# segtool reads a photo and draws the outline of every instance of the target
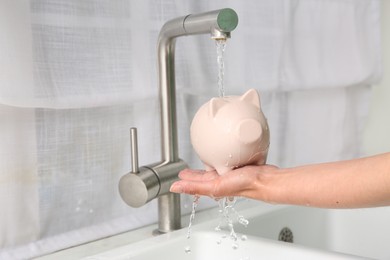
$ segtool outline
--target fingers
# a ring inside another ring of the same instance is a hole
[[[260,167],[266,167],[264,166],[248,166],[240,168],[228,172],[221,176],[215,171],[205,172],[207,171],[185,169],[179,173],[180,181],[174,183],[171,187],[170,191],[176,193],[183,193],[195,195],[203,195],[215,198],[217,197],[236,196],[249,196],[247,193],[254,189],[254,183],[256,183],[257,177],[256,177]]]
[[[269,180],[269,176],[273,176],[278,168],[276,166],[268,165],[256,166],[250,165],[230,171],[221,176],[215,171],[205,172],[207,171],[193,170],[187,169],[180,172],[179,175],[180,180],[172,184],[170,191],[176,193],[183,193],[195,195],[202,195],[214,198],[240,196],[251,198],[257,198],[262,197],[262,193],[259,187],[263,187]]]
[[[213,193],[214,189],[214,182],[203,182],[189,181],[185,181],[181,180],[176,182],[171,185],[170,191],[174,193],[184,193],[194,195],[202,195],[212,197],[214,197]]]
[[[170,191],[176,193],[183,193],[195,195],[203,195],[212,197],[215,189],[215,184],[216,178],[220,175],[215,171],[209,171],[185,169],[179,173],[179,177],[181,180],[176,182],[171,185]]]
[[[202,170],[197,170],[185,169],[179,173],[179,178],[183,180],[192,181],[210,181],[215,179],[218,175],[215,171],[211,171],[207,172]]]

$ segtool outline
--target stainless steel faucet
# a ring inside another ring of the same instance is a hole
[[[170,185],[178,178],[178,172],[187,167],[185,162],[179,158],[178,151],[176,112],[175,75],[175,42],[178,37],[187,35],[202,34],[210,33],[212,39],[225,39],[230,38],[230,32],[235,29],[238,23],[238,16],[234,10],[227,8],[204,13],[184,16],[169,21],[164,24],[159,34],[157,47],[158,53],[159,83],[161,114],[161,140],[162,158],[161,162],[152,164],[138,168],[137,133],[135,128],[131,128],[132,164],[132,171],[121,178],[119,184],[119,191],[122,198],[127,204],[133,207],[139,207],[145,204],[154,198],[158,198],[159,219],[158,232],[165,233],[181,228],[181,217],[180,196],[169,192]]]

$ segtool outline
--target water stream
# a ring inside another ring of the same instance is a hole
[[[225,197],[218,200],[220,220],[219,219],[219,224],[215,227],[215,231],[222,232],[221,238],[216,241],[219,246],[225,238],[226,239],[229,236],[225,233],[228,231],[230,240],[232,241],[232,249],[239,249],[239,241],[247,241],[247,235],[241,235],[240,238],[234,229],[234,223],[236,222],[246,227],[249,223],[249,221],[237,211],[234,207],[237,201],[236,197],[229,198]],[[192,207],[192,211],[190,217],[187,233],[187,239],[190,239],[192,230],[192,225],[195,218],[196,208],[199,202],[199,196],[195,195],[193,199]],[[185,247],[185,253],[191,253],[191,249],[189,245]]]
[[[216,40],[217,59],[218,71],[218,85],[219,97],[223,97],[225,96],[224,81],[225,67],[224,56],[226,45],[226,40],[221,40]]]
[[[232,246],[233,249],[237,249],[239,247],[238,240],[239,242],[238,235],[234,229],[234,222],[236,221],[240,224],[246,227],[250,223],[245,217],[238,213],[238,212],[234,207],[237,201],[237,197],[225,198],[218,200],[219,208],[220,219],[219,223],[215,229],[215,230],[219,232],[225,229],[229,232],[229,238],[233,241]],[[222,234],[221,239],[217,240],[217,244],[221,244],[223,239],[227,238],[227,234]],[[242,235],[240,238],[241,241],[246,241],[248,236]]]
[[[247,241],[247,235],[242,235],[239,239],[237,234],[234,229],[234,222],[236,221],[240,224],[246,227],[250,222],[237,212],[237,211],[234,207],[237,201],[236,196],[231,198],[222,198],[218,200],[220,218],[219,223],[215,229],[215,231],[222,232],[221,238],[216,241],[219,246],[222,242],[222,240],[227,238],[226,231],[228,231],[230,239],[232,240],[232,249],[239,249],[239,240],[243,241]],[[226,40],[216,40],[217,59],[218,71],[218,87],[219,97],[225,97],[224,81],[225,69],[224,54],[226,46]],[[195,195],[193,198],[192,207],[187,233],[187,239],[190,239],[191,235],[191,229],[195,218],[196,210],[199,200],[199,196]],[[184,248],[186,253],[191,253],[191,249],[189,245]]]
[[[192,225],[194,221],[196,212],[196,208],[198,204],[200,196],[196,195],[193,197],[192,208],[192,209],[191,213],[188,227],[187,232],[187,239],[190,239],[192,230]],[[185,252],[188,254],[191,253],[191,249],[189,245],[188,244],[185,248]]]
[[[191,235],[191,230],[192,224],[195,218],[196,210],[197,204],[198,206],[199,196],[195,195],[193,200],[192,209],[190,217],[189,224],[187,232],[187,239],[189,239]]]

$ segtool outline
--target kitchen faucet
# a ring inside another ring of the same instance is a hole
[[[181,218],[180,195],[168,192],[171,185],[177,179],[178,173],[182,170],[187,167],[186,163],[178,157],[178,143],[176,115],[175,72],[175,39],[181,36],[200,34],[211,34],[211,38],[217,40],[225,40],[230,37],[230,32],[235,29],[238,23],[238,16],[234,10],[228,8],[197,14],[191,14],[186,16],[173,19],[164,24],[159,34],[157,47],[158,55],[159,83],[159,92],[161,115],[161,141],[162,161],[138,168],[137,133],[136,128],[131,128],[131,140],[132,170],[121,178],[119,184],[119,191],[122,198],[127,204],[133,207],[140,207],[155,198],[158,198],[158,210],[159,214],[158,231],[164,233],[179,229],[181,228]]]

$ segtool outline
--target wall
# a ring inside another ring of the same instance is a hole
[[[390,12],[390,1],[382,1],[382,31],[383,39],[382,37],[383,59],[383,78],[379,85],[373,87],[372,102],[369,119],[367,125],[364,136],[364,146],[366,154],[375,154],[390,151],[390,73],[390,19],[388,15]]]

